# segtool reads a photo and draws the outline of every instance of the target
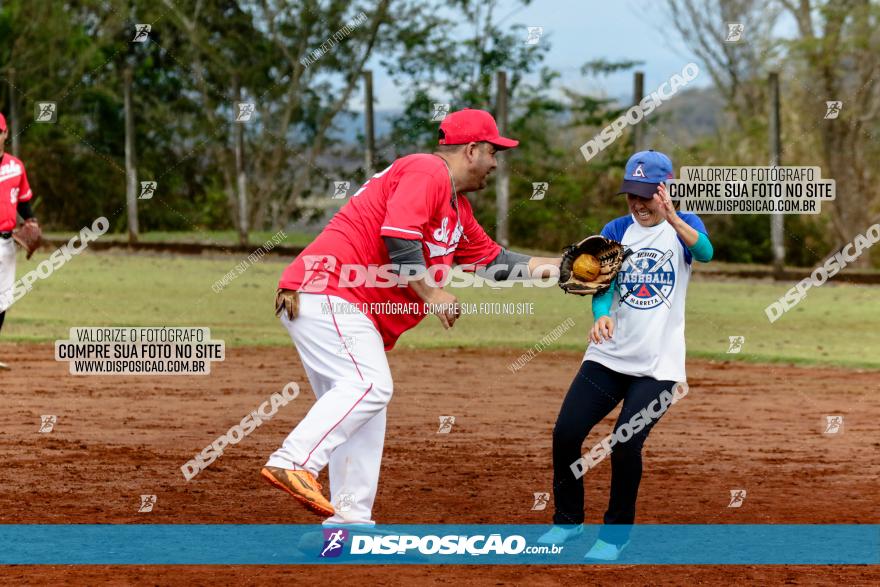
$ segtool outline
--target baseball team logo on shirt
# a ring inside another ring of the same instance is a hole
[[[673,263],[673,254],[671,250],[664,252],[649,247],[635,252],[625,261],[617,278],[622,302],[636,309],[650,309],[663,304],[671,308],[670,297],[674,289],[675,283],[675,269]]]
[[[449,217],[444,217],[439,228],[433,231],[432,235],[436,243],[425,240],[425,243],[428,248],[430,258],[441,257],[454,253],[463,234],[463,226],[457,218],[455,227],[451,234],[449,228]]]
[[[23,169],[21,165],[15,161],[9,161],[9,162],[0,166],[0,181],[4,181],[21,176]]]

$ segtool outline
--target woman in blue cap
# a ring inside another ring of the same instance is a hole
[[[637,153],[629,159],[620,193],[626,194],[629,213],[608,223],[601,232],[604,237],[616,240],[632,251],[608,291],[593,298],[592,306],[594,321],[583,362],[566,395],[553,432],[554,498],[554,527],[538,540],[543,543],[562,543],[583,533],[584,511],[583,475],[610,454],[611,470],[610,498],[598,539],[585,557],[596,560],[616,560],[628,542],[642,473],[641,449],[650,431],[665,411],[687,392],[685,369],[685,300],[693,260],[709,262],[714,251],[702,221],[695,214],[677,213],[663,182],[673,177],[672,161],[666,155],[652,150]],[[613,433],[582,455],[582,445],[589,432],[622,401],[623,405]]]

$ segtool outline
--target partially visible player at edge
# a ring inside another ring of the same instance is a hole
[[[452,327],[461,313],[455,296],[433,283],[441,283],[454,264],[484,271],[496,281],[519,275],[537,278],[558,276],[559,258],[531,257],[503,249],[480,227],[464,194],[486,188],[488,175],[496,168],[495,152],[518,146],[518,141],[501,137],[492,115],[482,110],[466,109],[449,114],[440,125],[438,146],[433,154],[415,154],[401,158],[366,182],[331,220],[321,234],[287,268],[280,279],[276,308],[297,349],[307,375],[318,400],[261,470],[261,476],[317,513],[329,517],[324,524],[373,524],[372,510],[378,483],[386,424],[386,409],[394,387],[386,356],[401,335],[425,318],[423,304],[428,304],[446,329]],[[392,287],[349,286],[339,281],[342,265],[366,267],[393,264],[403,283]],[[337,509],[324,496],[316,475],[329,463],[331,502],[346,505]],[[391,314],[370,310],[370,304],[389,303],[418,310]]]
[[[6,311],[12,301],[16,267],[16,246],[11,234],[17,223],[17,215],[21,215],[25,222],[37,222],[29,203],[32,197],[32,192],[30,188],[22,161],[12,155],[5,152],[5,144],[8,134],[6,118],[0,112],[0,330],[3,325]],[[0,369],[5,370],[10,369],[7,364],[0,362]]]
[[[636,153],[628,160],[620,194],[625,194],[629,213],[610,222],[602,229],[601,236],[618,241],[631,250],[607,293],[594,296],[592,304],[594,323],[590,333],[591,343],[562,403],[553,433],[554,527],[539,539],[539,543],[562,543],[583,533],[584,511],[584,473],[589,474],[586,466],[580,466],[578,476],[572,467],[581,457],[582,446],[591,429],[604,419],[622,400],[623,404],[613,432],[619,441],[611,450],[611,477],[610,498],[598,539],[585,557],[594,560],[616,560],[629,541],[630,530],[635,519],[637,495],[642,474],[642,447],[649,433],[668,407],[676,386],[685,381],[685,302],[693,261],[709,262],[714,251],[702,220],[692,213],[678,214],[663,182],[674,177],[672,162],[666,155],[652,150]]]

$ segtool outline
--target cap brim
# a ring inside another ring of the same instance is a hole
[[[495,139],[487,141],[498,149],[503,150],[518,147],[519,141],[499,136]]]
[[[627,194],[632,194],[647,199],[652,199],[654,194],[658,192],[659,183],[647,183],[629,180],[624,180],[621,188],[618,194],[626,193]]]

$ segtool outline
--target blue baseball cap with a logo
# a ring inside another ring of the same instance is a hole
[[[665,154],[652,150],[637,152],[629,159],[626,165],[624,180],[619,193],[632,194],[650,200],[657,191],[659,184],[674,177],[671,159]]]

